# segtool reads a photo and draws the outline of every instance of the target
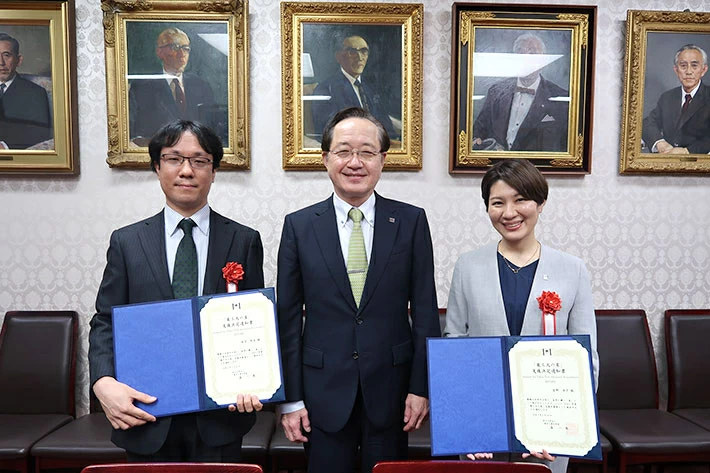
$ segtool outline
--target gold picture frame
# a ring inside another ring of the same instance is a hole
[[[248,0],[102,0],[106,62],[108,125],[108,163],[110,167],[148,168],[150,160],[146,146],[152,135],[164,122],[180,118],[200,121],[212,128],[223,141],[224,156],[220,167],[224,169],[250,169],[248,102]],[[180,74],[183,109],[179,110],[175,98],[178,93],[171,81],[179,73],[170,73],[168,61],[181,61],[173,70],[184,69]],[[175,59],[164,54],[183,57]],[[187,41],[181,42],[180,37],[187,37]]]
[[[76,81],[75,0],[14,0],[0,3],[0,33],[7,36],[0,37],[0,45],[5,53],[13,56],[5,63],[14,63],[15,70],[0,79],[11,82],[3,94],[0,112],[0,174],[62,174],[75,175],[79,174]]]
[[[499,160],[524,157],[530,160],[542,172],[550,174],[587,174],[591,172],[591,162],[596,22],[596,6],[454,3],[452,19],[453,40],[450,145],[449,173],[482,173]]]
[[[675,66],[675,55],[686,45],[696,45],[710,55],[710,13],[628,10],[627,17],[625,78],[621,137],[620,174],[665,173],[710,173],[710,87],[703,80],[685,112],[682,107],[684,95],[681,91],[681,84]],[[668,153],[658,152],[661,139],[674,148]],[[710,75],[706,74],[703,79],[708,79]]]
[[[387,170],[420,170],[422,166],[422,94],[423,4],[281,2],[283,168],[287,170],[324,170],[320,145],[322,126],[337,109],[360,104],[351,83],[347,91],[340,83],[346,79],[336,58],[345,38],[357,37],[363,46],[353,50],[360,58],[366,57],[360,71],[368,108],[383,124],[393,139],[383,167]]]

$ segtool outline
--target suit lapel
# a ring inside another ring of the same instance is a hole
[[[531,288],[530,294],[527,303],[521,334],[530,335],[537,335],[542,334],[542,314],[537,299],[541,294],[543,290],[549,290],[549,286],[544,282],[548,279],[551,269],[554,264],[550,259],[553,255],[546,251],[545,247],[541,245],[540,257]]]
[[[706,102],[707,97],[706,90],[707,92],[706,86],[701,84],[701,86],[696,93],[694,98],[691,100],[685,113],[679,115],[678,120],[678,129],[682,128],[685,124],[695,113],[708,106]]]
[[[172,288],[168,268],[165,244],[165,230],[164,215],[161,211],[160,213],[145,221],[145,225],[138,232],[138,237],[148,265],[153,274],[159,290],[161,294],[165,299],[169,299],[173,298]]]
[[[224,219],[214,211],[210,210],[210,220],[209,243],[203,291],[204,295],[222,293],[226,291],[226,286],[222,288],[219,284],[223,282],[222,273],[222,268],[226,264],[231,244],[233,240],[235,228],[228,220]]]
[[[499,333],[510,336],[510,334],[505,307],[503,300],[498,264],[498,256],[497,245],[493,245],[492,250],[484,262],[484,268],[481,269],[482,274],[489,274],[497,276],[489,279],[491,292],[486,296],[487,306],[484,310],[490,312],[484,316],[493,327],[491,333]],[[507,271],[509,269],[503,268]]]
[[[332,197],[317,205],[312,220],[316,242],[320,250],[326,266],[341,292],[345,300],[349,301],[353,308],[356,308],[355,303],[347,274],[346,266],[341,249],[336,217]]]
[[[372,250],[367,275],[360,306],[361,311],[366,306],[384,272],[396,238],[400,223],[396,210],[389,200],[383,198],[376,193],[375,210],[375,221]]]

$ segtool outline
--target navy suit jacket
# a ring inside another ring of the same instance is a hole
[[[681,115],[681,87],[674,88],[662,94],[658,101],[657,106],[643,122],[643,130],[642,135],[647,147],[651,149],[657,140],[664,139],[675,147],[686,147],[690,153],[703,154],[710,152],[710,86],[701,83],[696,95],[691,101],[685,113]]]
[[[507,138],[507,133],[511,112],[511,108],[517,82],[517,78],[511,78],[495,83],[489,88],[481,111],[475,121],[473,129],[473,136],[481,139],[493,138],[507,150],[532,151],[567,151],[568,113],[569,107],[567,102],[561,101],[549,101],[553,97],[568,97],[568,92],[541,76],[541,80],[529,111],[519,129],[513,144],[508,149]]]
[[[203,79],[193,74],[183,73],[184,93],[187,107],[184,115],[180,113],[168,83],[164,78],[156,79],[143,79],[131,81],[129,95],[130,138],[143,137],[150,138],[164,124],[177,119],[185,119],[202,122],[206,125],[214,128],[214,124],[210,122],[208,108],[214,106],[213,92],[209,84]],[[215,129],[214,131],[219,134],[221,130]],[[201,114],[199,107],[205,109]]]
[[[164,215],[162,211],[157,215],[117,230],[112,233],[107,256],[107,263],[96,301],[96,313],[91,320],[89,358],[91,387],[102,376],[115,376],[111,311],[112,306],[174,299],[168,270],[165,243]],[[244,278],[239,284],[239,288],[245,290],[263,287],[263,250],[259,232],[210,211],[209,247],[203,291],[205,295],[226,292],[226,284],[221,271],[227,262],[240,262],[245,270]],[[225,409],[197,413],[197,425],[202,439],[207,445],[218,446],[236,441],[246,433],[255,422],[255,415],[230,413]],[[144,455],[155,453],[165,443],[172,417],[161,417],[155,422],[125,430],[113,430],[112,439],[115,444],[131,452]]]
[[[44,88],[17,74],[11,85],[6,90],[0,101],[0,141],[4,141],[11,149],[24,149],[41,142],[52,138],[51,117],[47,93]]]
[[[345,75],[339,73],[319,83],[312,94],[330,96],[328,101],[313,101],[311,106],[315,133],[321,134],[329,120],[340,110],[351,107],[361,107],[360,102],[349,80]],[[390,138],[395,139],[399,137],[387,113],[383,110],[381,97],[367,82],[363,82],[362,86],[367,97],[370,113],[376,117],[384,126]]]
[[[286,396],[288,401],[304,400],[312,425],[329,432],[340,431],[350,416],[360,384],[367,417],[376,427],[383,429],[403,425],[404,402],[408,393],[428,397],[425,338],[440,336],[434,274],[432,247],[428,223],[423,209],[376,195],[373,244],[364,291],[359,309],[353,297],[341,248],[332,197],[286,216],[278,255],[277,302]],[[411,306],[411,327],[407,308]]]

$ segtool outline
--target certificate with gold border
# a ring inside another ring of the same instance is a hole
[[[588,335],[428,339],[432,455],[447,455],[480,452],[539,452],[544,449],[552,454],[591,459],[601,459],[590,341]]]

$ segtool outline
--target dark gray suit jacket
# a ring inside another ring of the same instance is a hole
[[[0,100],[0,141],[4,141],[12,149],[24,149],[51,138],[52,132],[50,110],[47,93],[44,88],[18,74]]]
[[[426,337],[440,337],[431,236],[424,209],[376,196],[375,222],[372,251],[360,307],[355,305],[339,240],[334,204],[331,198],[286,216],[278,256],[277,305],[287,401],[304,400],[312,424],[328,432],[340,431],[350,417],[360,384],[368,420],[379,429],[401,428],[404,411],[404,402],[408,392],[428,398],[426,355]],[[302,327],[304,303],[306,324]],[[407,314],[411,306],[411,327]]]
[[[96,301],[96,312],[91,322],[89,356],[91,386],[102,376],[115,376],[114,367],[111,307],[119,305],[174,299],[167,264],[163,211],[156,215],[113,232],[107,254],[107,263]],[[226,284],[221,270],[228,261],[242,263],[245,272],[244,278],[239,284],[239,288],[245,290],[263,287],[263,250],[259,232],[211,211],[208,255],[203,294],[226,293]],[[208,445],[217,446],[235,442],[247,432],[255,422],[255,414],[235,414],[224,409],[197,413],[197,424],[202,440]],[[172,417],[161,417],[156,422],[125,430],[114,430],[112,440],[119,446],[131,452],[144,455],[155,453],[165,443]]]
[[[684,114],[681,114],[681,87],[674,88],[662,94],[658,101],[657,106],[643,122],[643,130],[642,135],[647,147],[651,149],[658,140],[663,139],[675,147],[686,147],[690,153],[703,154],[710,152],[710,86],[701,83],[699,88]]]

